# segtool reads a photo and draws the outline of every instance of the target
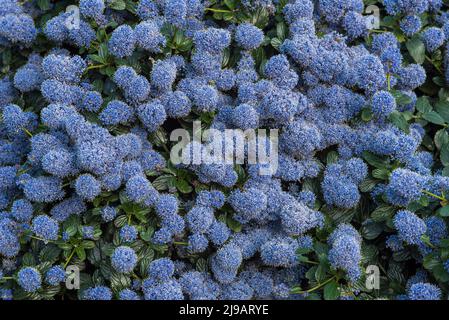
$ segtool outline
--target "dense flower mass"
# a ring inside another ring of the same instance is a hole
[[[446,0],[398,0],[368,1],[379,8],[381,22],[368,15],[362,0],[147,0],[125,1],[83,0],[66,2],[78,6],[78,16],[56,1],[3,0],[0,8],[0,299],[164,300],[289,299],[380,299],[438,300],[448,298],[449,268],[448,249],[449,133],[449,7]],[[383,271],[381,286],[375,293],[365,286],[366,267],[375,265]],[[70,266],[81,270],[80,290],[64,290]],[[176,149],[186,135],[190,137],[182,150]],[[270,162],[254,161],[265,154]]]

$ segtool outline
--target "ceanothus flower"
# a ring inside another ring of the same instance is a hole
[[[197,50],[203,50],[208,52],[217,54],[222,52],[225,48],[229,46],[231,41],[231,37],[229,31],[224,29],[214,28],[208,28],[203,30],[197,31],[194,35],[193,41]]]
[[[139,202],[144,201],[148,197],[155,191],[151,183],[147,180],[145,176],[141,175],[136,175],[128,180],[126,184],[126,189],[125,189],[127,197],[132,201]]]
[[[47,172],[55,176],[62,178],[66,177],[76,172],[74,159],[74,155],[68,151],[62,150],[50,150],[42,159],[42,168]]]
[[[441,290],[436,286],[432,284],[428,283],[419,282],[414,284],[408,289],[407,294],[408,298],[411,300],[440,300],[441,298]]]
[[[224,286],[221,295],[221,299],[226,300],[251,300],[253,297],[254,291],[245,281],[241,280],[237,280],[237,281],[231,283]]]
[[[401,89],[412,90],[416,89],[424,83],[426,79],[426,73],[424,69],[421,65],[415,64],[410,64],[409,66],[401,68],[398,73],[398,85]]]
[[[184,298],[181,287],[178,281],[173,279],[160,283],[155,283],[152,281],[144,281],[142,288],[145,296],[145,300],[183,300]]]
[[[132,248],[125,246],[120,246],[115,249],[112,255],[111,260],[112,266],[117,272],[124,273],[128,273],[133,270],[137,263],[137,256],[135,252]]]
[[[404,34],[410,37],[419,32],[422,26],[422,23],[420,17],[415,15],[411,15],[403,18],[400,23],[400,27]]]
[[[84,201],[80,196],[74,195],[74,196],[67,198],[55,205],[53,207],[50,211],[51,216],[58,221],[65,221],[69,216],[74,215],[79,215],[86,211],[87,209],[86,205]]]
[[[415,214],[413,212],[406,210],[401,210],[396,213],[393,220],[393,224],[398,233],[399,238],[406,243],[412,245],[421,243],[421,236],[425,234],[427,228],[425,222]]]
[[[140,296],[134,291],[129,289],[124,289],[119,292],[119,299],[122,300],[128,300],[132,301],[136,300],[140,300]]]
[[[379,91],[374,94],[374,95],[372,99],[372,110],[375,115],[379,117],[386,117],[396,109],[396,101],[394,97],[389,92],[385,91]]]
[[[307,19],[312,19],[313,17],[314,6],[311,0],[297,0],[292,3],[289,3],[284,7],[283,12],[285,18],[288,23],[291,24],[298,20]]]
[[[159,258],[161,259],[153,260],[150,264],[148,269],[148,273],[150,277],[150,278],[160,282],[163,282],[168,280],[173,276],[175,269],[175,265],[174,267],[173,261],[168,258]]]
[[[31,228],[35,235],[46,240],[57,240],[58,238],[59,226],[57,221],[53,219],[46,215],[39,215],[33,219]]]
[[[138,232],[135,226],[126,225],[122,227],[119,232],[120,239],[125,242],[132,242],[136,240],[138,235]]]
[[[159,53],[166,44],[166,40],[165,36],[161,33],[159,28],[157,24],[151,20],[147,20],[140,23],[135,27],[134,32],[137,46],[150,52],[155,53]]]
[[[101,18],[105,9],[105,5],[104,0],[80,0],[79,7],[80,12],[84,17],[91,18],[97,20]]]
[[[181,118],[186,116],[190,113],[192,105],[190,100],[184,92],[177,90],[178,91],[169,92],[165,93],[160,99],[162,104],[165,108],[165,112],[169,118]]]
[[[24,180],[23,189],[26,198],[31,201],[36,202],[41,202],[48,203],[63,199],[66,194],[62,188],[62,180],[56,177],[51,177],[41,176],[36,178],[31,178],[25,181]]]
[[[38,32],[34,24],[33,18],[27,14],[7,14],[0,17],[0,36],[8,41],[13,44],[18,44],[31,45],[36,38]]]
[[[170,90],[176,78],[176,74],[177,70],[175,63],[169,60],[160,60],[154,64],[151,73],[151,84],[159,90],[164,91]]]
[[[96,91],[88,91],[83,98],[80,104],[80,108],[91,112],[98,112],[100,109],[103,103],[103,101],[102,97],[100,93]]]
[[[285,238],[274,238],[266,242],[261,246],[260,251],[261,258],[263,263],[268,266],[277,267],[290,267],[298,263],[297,256],[296,252],[298,248],[298,244],[291,238]]]
[[[231,231],[227,226],[225,223],[215,220],[209,228],[207,232],[207,236],[208,238],[214,245],[219,246],[223,244],[228,240],[231,235]]]
[[[187,14],[187,4],[185,0],[167,0],[164,4],[164,16],[167,21],[172,24],[176,26],[180,26],[183,24]]]
[[[364,36],[368,33],[367,23],[366,19],[363,15],[358,12],[357,12],[352,11],[347,13],[344,17],[343,22],[344,27],[347,32],[348,36],[352,39],[353,39]]]
[[[430,52],[432,52],[442,46],[445,41],[445,35],[442,29],[436,27],[432,27],[427,29],[422,33],[422,38],[427,50]]]
[[[84,71],[87,66],[86,62],[80,56],[76,55],[72,57],[65,55],[51,54],[42,59],[42,67],[43,73],[47,79],[52,79],[69,84],[76,84],[80,82],[80,79]]]
[[[130,106],[123,102],[118,100],[114,100],[109,102],[105,108],[100,113],[99,117],[103,124],[107,125],[111,125],[126,124],[133,118],[133,110]]]
[[[29,222],[33,216],[33,212],[34,210],[32,205],[28,200],[24,199],[18,199],[13,202],[11,209],[11,216],[16,220],[19,222]]]
[[[128,57],[132,55],[135,49],[136,43],[136,39],[134,31],[129,25],[121,25],[115,29],[112,34],[109,40],[108,45],[109,52],[116,57],[121,58]]]
[[[93,176],[89,174],[82,174],[76,179],[75,186],[76,193],[82,198],[86,200],[91,201],[100,194],[101,190],[101,185],[99,181]]]
[[[96,287],[91,287],[84,290],[81,297],[84,300],[111,300],[112,298],[112,292],[110,288],[103,286],[94,286]]]
[[[40,273],[36,268],[30,267],[23,267],[18,273],[17,277],[17,281],[21,288],[25,291],[29,293],[35,292],[41,288],[42,284],[42,278]]]
[[[194,206],[191,210],[189,210],[185,217],[188,226],[190,230],[194,233],[203,233],[207,231],[212,224],[214,220],[214,213],[211,207],[198,206]]]
[[[238,214],[237,219],[245,223],[253,219],[257,218],[257,215],[267,208],[267,195],[259,189],[251,188],[244,191],[236,190],[229,195],[228,202],[236,212]]]
[[[137,111],[139,118],[145,126],[149,132],[153,132],[157,130],[165,121],[167,116],[164,107],[159,100],[153,100],[152,102],[141,105],[137,108]]]
[[[188,243],[187,250],[188,250],[192,253],[198,253],[203,252],[207,249],[209,242],[206,236],[202,234],[198,233],[197,233],[190,235],[188,238]]]
[[[102,219],[106,222],[110,222],[114,220],[117,215],[117,211],[116,208],[110,206],[106,206],[101,209],[101,213]]]
[[[182,291],[193,300],[216,300],[220,292],[220,289],[217,283],[211,279],[207,274],[201,273],[197,271],[187,271],[180,276],[179,282],[182,288]]]
[[[159,12],[158,6],[156,2],[152,0],[140,0],[137,6],[136,10],[137,15],[143,20],[150,20],[155,17],[158,16]]]
[[[56,286],[65,281],[66,277],[66,273],[64,269],[60,266],[58,265],[50,268],[46,273],[45,278],[45,282],[49,284],[49,285]]]
[[[251,24],[247,23],[243,23],[238,25],[236,29],[235,36],[236,41],[239,46],[246,50],[251,50],[255,49],[260,46],[264,39],[264,34],[262,30]]]
[[[178,201],[176,197],[172,195],[161,195],[158,199],[156,203],[155,208],[156,213],[160,218],[164,219],[177,214],[178,212],[178,205],[179,207]]]
[[[209,191],[204,190],[200,192],[199,192],[196,199],[196,204],[202,206],[208,206],[214,208],[219,209],[224,205],[225,201],[225,196],[221,191],[217,190],[213,190]]]
[[[383,66],[380,60],[377,56],[371,55],[366,55],[355,60],[354,72],[355,80],[358,86],[362,89],[373,92],[383,87],[386,81],[386,77]]]
[[[329,243],[331,246],[328,257],[332,268],[345,270],[348,277],[351,282],[357,281],[361,275],[360,265],[361,257],[361,238],[357,231],[350,225],[346,224],[340,224],[329,237]]]
[[[255,108],[248,104],[239,104],[233,111],[232,121],[235,127],[239,128],[243,130],[254,128],[257,128],[259,121],[259,115]]]

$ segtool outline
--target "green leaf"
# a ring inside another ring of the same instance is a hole
[[[418,98],[416,104],[416,109],[422,113],[427,113],[432,111],[432,107],[427,96],[423,96],[423,97]]]
[[[436,132],[434,139],[435,147],[436,145],[437,149],[441,149],[441,147],[449,142],[449,136],[446,130],[447,129],[441,129]]]
[[[329,268],[327,263],[320,263],[318,266],[318,267],[315,272],[315,278],[317,282],[321,282],[325,279],[327,272]]]
[[[440,155],[440,159],[443,165],[445,166],[449,166],[449,143],[445,143],[441,148]]]
[[[431,112],[424,113],[422,117],[426,120],[432,123],[440,125],[444,125],[445,123],[445,121],[437,112],[433,111],[429,111]]]
[[[119,216],[114,220],[114,224],[117,228],[121,228],[122,227],[127,223],[128,217],[125,215],[121,215]]]
[[[331,151],[327,154],[326,159],[326,163],[329,164],[336,163],[338,160],[338,153],[335,151]]]
[[[176,181],[176,188],[182,193],[187,194],[192,192],[193,190],[192,186],[190,186],[188,182],[186,180],[180,179]]]
[[[325,301],[326,300],[336,300],[340,295],[339,289],[338,287],[338,283],[334,280],[325,285],[323,291]]]
[[[377,168],[386,168],[388,165],[386,161],[380,157],[374,154],[367,151],[362,152],[362,156],[366,162],[367,162],[371,165]]]
[[[430,270],[431,270],[439,264],[439,262],[437,258],[432,254],[430,254],[425,257],[424,257],[423,261],[423,265],[425,269]]]
[[[406,46],[411,56],[412,56],[416,63],[421,64],[425,61],[425,46],[422,40],[417,36],[407,41]]]
[[[366,178],[360,183],[359,188],[361,192],[369,192],[373,190],[376,185],[377,185],[378,181],[368,178]]]
[[[383,229],[383,225],[372,220],[368,219],[363,224],[361,230],[361,234],[364,238],[368,240],[372,240],[376,238],[382,233]]]
[[[436,110],[439,114],[445,121],[445,122],[449,122],[449,102],[441,101],[440,101],[436,103],[435,108]]]
[[[231,10],[234,10],[235,9],[237,4],[235,0],[224,0],[224,4]]]
[[[50,0],[38,0],[37,3],[38,7],[43,11],[46,11],[50,9],[51,7],[51,5]]]
[[[284,22],[281,22],[276,25],[276,32],[277,38],[281,41],[283,41],[285,38],[287,30],[287,28]]]
[[[86,258],[86,253],[83,247],[80,246],[75,248],[75,252],[78,258],[82,261],[84,261]]]
[[[126,8],[126,4],[124,0],[114,0],[110,2],[109,7],[115,10],[125,10]]]
[[[445,217],[449,217],[449,206],[445,206],[437,210],[437,212],[440,216]]]
[[[85,249],[93,249],[95,246],[95,242],[90,240],[83,240],[81,244],[81,246]]]
[[[196,262],[196,267],[197,271],[202,272],[207,272],[208,268],[207,265],[207,261],[203,258],[199,258]]]
[[[406,133],[410,132],[409,131],[409,126],[407,121],[404,115],[396,110],[389,115],[389,120],[397,127]]]
[[[282,42],[280,39],[276,38],[272,38],[270,42],[272,46],[276,49],[277,49],[281,46]]]
[[[372,171],[372,176],[377,179],[384,180],[388,180],[390,175],[390,171],[386,169],[383,169],[377,168]]]
[[[237,221],[232,218],[233,217],[228,216],[226,221],[227,225],[232,231],[237,232],[241,232],[242,228],[242,225]]]
[[[39,255],[39,257],[42,262],[47,262],[45,261],[52,262],[56,261],[56,260],[61,252],[61,249],[58,247],[52,244],[47,244],[49,245],[44,246],[40,252]]]
[[[25,266],[35,266],[36,262],[34,256],[29,252],[28,252],[24,254],[22,258],[22,265]]]
[[[369,108],[364,108],[361,113],[361,119],[366,122],[370,121],[373,117],[373,113],[371,109]]]
[[[408,95],[400,91],[394,90],[392,90],[391,93],[394,97],[398,105],[407,105],[412,103],[413,101],[413,99]]]
[[[384,221],[392,217],[395,211],[395,208],[391,206],[384,204],[380,204],[371,214],[371,219],[372,217],[373,221],[378,222]]]

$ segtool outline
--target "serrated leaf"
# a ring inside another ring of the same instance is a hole
[[[423,96],[423,97],[418,98],[416,104],[416,109],[422,113],[427,113],[432,111],[432,105],[431,105],[428,97],[427,96]]]
[[[180,179],[176,181],[176,188],[182,193],[187,194],[192,192],[193,190],[192,186],[185,180],[181,179]]]
[[[425,61],[425,46],[422,40],[418,37],[415,37],[406,42],[406,46],[411,56],[412,56],[416,63],[421,64]]]
[[[334,280],[325,285],[323,289],[323,295],[325,300],[335,300],[340,296],[340,292],[338,287],[338,283]]]
[[[438,113],[445,121],[445,122],[449,122],[449,102],[441,101],[440,101],[436,103],[435,108],[435,109]]]
[[[388,171],[390,170],[377,168],[372,171],[372,176],[377,179],[384,180],[388,180],[390,175],[390,172]]]
[[[445,121],[437,112],[433,111],[429,111],[431,112],[424,113],[422,116],[424,119],[432,123],[440,125],[444,125],[445,123]]]
[[[445,206],[437,210],[437,212],[440,216],[445,217],[449,217],[449,206]]]
[[[449,166],[449,143],[445,143],[441,148],[440,153],[440,159],[443,165],[445,166]]]
[[[406,133],[409,133],[409,125],[406,119],[403,114],[397,111],[395,111],[391,113],[388,118],[394,125]]]
[[[125,10],[126,8],[126,4],[124,0],[114,0],[109,3],[109,7],[112,9],[120,11],[121,10]]]

